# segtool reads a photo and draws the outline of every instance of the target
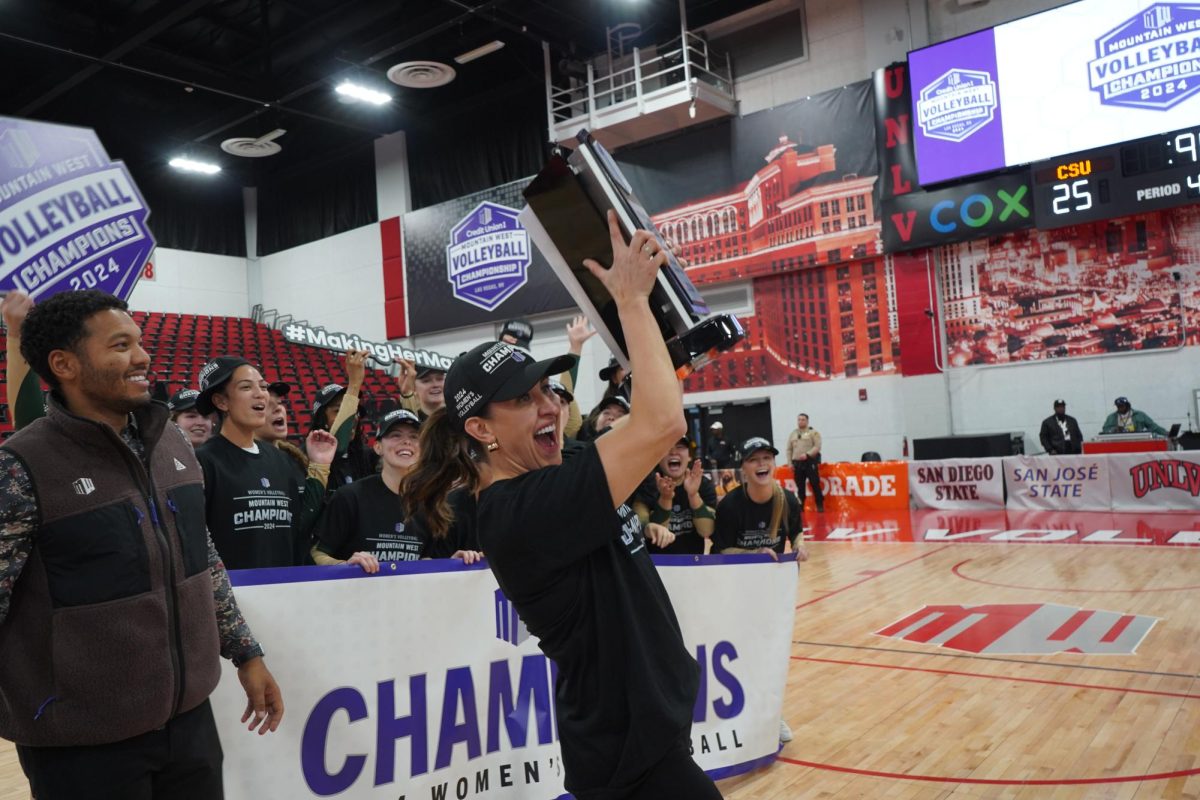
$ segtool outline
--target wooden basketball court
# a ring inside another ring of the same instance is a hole
[[[999,530],[995,523],[979,536],[963,535],[980,521],[940,512],[938,532],[932,539],[914,514],[910,535],[846,533],[863,520],[817,520],[809,561],[802,566],[785,713],[795,736],[771,766],[720,784],[729,800],[804,798],[1198,798],[1200,788],[1200,547],[1170,545],[1171,536],[1146,535],[1160,520],[1132,515],[1104,515],[1104,535],[1089,537],[1083,525],[1075,537]],[[0,742],[0,800],[27,800],[28,791],[11,745]],[[1175,514],[1165,525],[1174,531],[1200,531],[1200,519]],[[1045,528],[1062,530],[1071,520],[1058,512]]]

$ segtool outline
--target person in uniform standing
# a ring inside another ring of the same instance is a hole
[[[817,512],[824,512],[824,498],[821,487],[819,473],[819,465],[821,461],[821,434],[810,426],[808,414],[802,413],[797,416],[797,428],[790,433],[787,444],[788,458],[791,463],[797,494],[802,507],[806,498],[806,483],[812,487]]]

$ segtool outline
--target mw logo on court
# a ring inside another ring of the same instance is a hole
[[[987,654],[1045,654],[1066,653],[1121,655],[1132,655],[1158,619],[1154,617],[1052,604],[1029,603],[1025,604],[993,604],[973,606],[949,605],[928,605],[877,631],[876,635],[967,652]]]

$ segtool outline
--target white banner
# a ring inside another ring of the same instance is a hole
[[[1007,507],[1021,509],[1072,510],[1107,511],[1111,509],[1109,477],[1109,456],[1103,455],[1057,456],[1044,455],[1004,457],[1003,462],[1007,492]]]
[[[916,508],[947,509],[969,509],[1000,508],[1004,507],[1004,473],[1002,459],[998,458],[952,459],[909,462],[909,486],[910,496]]]
[[[489,570],[450,560],[384,565],[387,572],[367,577],[356,567],[310,567],[234,573],[237,598],[282,689],[287,711],[279,731],[262,737],[248,733],[239,722],[246,698],[230,664],[212,700],[225,754],[225,787],[228,800],[279,798],[476,798],[549,800],[564,794],[553,700],[554,669],[516,617]],[[656,557],[688,645],[702,668],[692,736],[696,762],[716,779],[738,774],[773,760],[778,750],[778,728],[791,646],[797,578],[796,563],[756,556]],[[721,603],[712,603],[714,586],[720,586]]]
[[[1177,451],[1128,454],[1115,454],[1108,456],[1112,504],[1113,511],[1200,510],[1200,451]]]

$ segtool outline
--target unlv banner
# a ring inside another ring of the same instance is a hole
[[[1108,455],[1112,511],[1142,511],[1163,509],[1182,510],[1200,510],[1200,452],[1191,451]]]
[[[1007,456],[1003,461],[1007,493],[1008,508],[1026,509],[1107,511],[1111,509],[1109,479],[1110,457],[1102,455],[1094,456],[1044,456]]]
[[[818,467],[826,511],[832,512],[845,511],[849,512],[907,510],[909,506],[908,463],[901,461],[880,462],[843,462],[823,463]],[[776,468],[776,480],[791,492],[797,491],[791,466],[781,466]],[[815,511],[815,500],[810,491],[806,497],[805,511]]]
[[[485,566],[465,567],[456,560],[387,564],[379,575],[366,577],[357,567],[314,567],[232,572],[239,604],[266,651],[269,666],[282,687],[287,710],[281,729],[265,737],[251,736],[239,722],[246,700],[230,663],[212,700],[225,752],[225,787],[228,800],[325,797],[386,799],[487,797],[502,800],[557,798],[564,793],[553,697],[556,668],[539,650]],[[738,774],[773,760],[778,750],[778,727],[789,657],[798,569],[790,556],[780,563],[757,556],[661,557],[654,559],[675,605],[687,644],[701,666],[701,682],[693,719],[693,744],[696,762],[716,779]],[[727,590],[719,607],[704,601],[715,582]]]
[[[955,459],[909,462],[909,490],[916,508],[945,509],[968,509],[999,508],[1004,506],[1004,472],[1001,458],[981,458],[977,459]]]

